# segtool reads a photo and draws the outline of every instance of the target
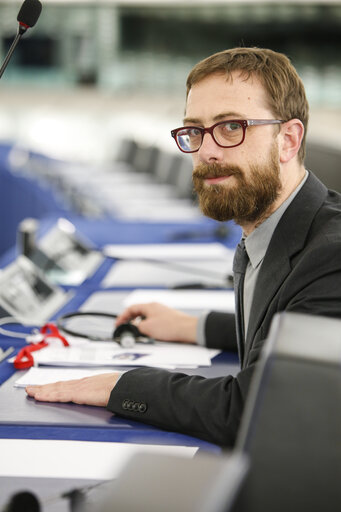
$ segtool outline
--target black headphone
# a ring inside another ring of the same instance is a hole
[[[58,318],[56,322],[57,327],[65,333],[73,336],[85,338],[92,341],[108,341],[108,338],[83,333],[65,326],[65,322],[70,319],[85,316],[116,319],[118,315],[104,312],[86,312],[79,311],[68,313]],[[125,348],[132,348],[136,342],[149,343],[154,343],[153,339],[145,336],[139,331],[138,327],[129,322],[120,325],[113,330],[112,337],[113,341],[118,343]]]

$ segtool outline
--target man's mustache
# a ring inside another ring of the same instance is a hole
[[[201,179],[213,178],[217,178],[225,176],[235,175],[239,176],[243,176],[243,171],[239,167],[235,166],[228,166],[224,165],[224,166],[216,164],[199,164],[193,171],[193,177]]]

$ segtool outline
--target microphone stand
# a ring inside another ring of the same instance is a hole
[[[23,34],[27,31],[28,27],[28,26],[19,23],[18,31],[16,36],[13,42],[0,69],[0,78],[1,78],[10,60],[15,49]]]

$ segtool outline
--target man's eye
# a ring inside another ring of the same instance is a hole
[[[222,128],[229,132],[234,131],[241,129],[241,127],[239,123],[235,123],[231,122],[232,123],[224,123],[226,124],[222,125]]]
[[[201,133],[200,130],[199,130],[195,128],[190,128],[192,129],[187,129],[186,132],[187,136],[192,137],[196,137],[200,136]]]

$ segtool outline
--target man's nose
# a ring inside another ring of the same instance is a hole
[[[224,148],[221,148],[214,140],[210,133],[205,133],[203,137],[202,145],[198,151],[198,156],[201,162],[208,163],[219,162],[223,161],[224,152]]]

